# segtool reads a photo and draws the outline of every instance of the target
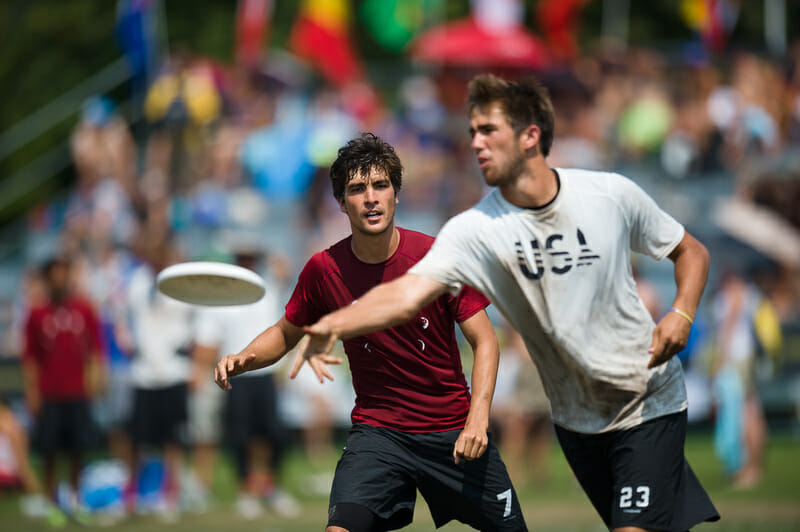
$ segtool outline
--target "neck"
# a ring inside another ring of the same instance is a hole
[[[536,208],[546,205],[554,199],[558,192],[558,183],[555,172],[546,164],[544,157],[538,157],[526,164],[526,171],[521,174],[512,182],[500,186],[500,191],[504,198],[515,206],[526,208]]]
[[[378,234],[368,234],[353,230],[351,242],[351,249],[357,258],[362,262],[372,264],[383,262],[387,260],[392,256],[399,246],[400,238],[399,232],[393,222],[386,230]]]

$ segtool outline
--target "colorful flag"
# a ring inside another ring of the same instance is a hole
[[[315,65],[327,80],[337,87],[343,86],[362,77],[362,68],[352,45],[349,34],[351,17],[351,8],[348,0],[303,0],[290,37],[290,46],[293,52]]]
[[[239,0],[236,22],[236,57],[239,63],[251,68],[258,66],[263,56],[262,52],[265,39],[268,34],[274,4],[272,0]]]

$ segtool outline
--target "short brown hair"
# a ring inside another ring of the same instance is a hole
[[[530,77],[515,81],[508,81],[491,74],[481,74],[471,80],[468,87],[467,111],[470,115],[475,108],[484,107],[496,102],[500,104],[511,127],[518,134],[531,124],[538,126],[541,131],[539,145],[544,156],[549,154],[554,135],[554,109],[547,89],[535,78]]]
[[[363,174],[367,174],[374,169],[381,171],[388,177],[396,193],[401,189],[403,167],[393,147],[385,141],[371,133],[363,133],[358,137],[353,139],[339,149],[337,158],[330,168],[330,174],[334,196],[339,202],[343,198],[346,185],[352,178]]]

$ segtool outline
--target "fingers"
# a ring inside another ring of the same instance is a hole
[[[223,357],[218,363],[215,369],[215,383],[223,390],[231,389],[228,382],[227,365],[226,357]]]
[[[320,383],[324,383],[324,379],[327,378],[330,380],[334,380],[333,376],[330,372],[325,364],[321,362],[318,358],[312,358],[308,361],[317,378]]]
[[[475,434],[468,434],[462,431],[454,446],[453,456],[456,464],[458,464],[462,461],[469,461],[479,458],[484,453],[488,446],[488,438]]]
[[[303,338],[298,347],[295,359],[289,375],[292,379],[296,377],[306,360],[311,367],[320,383],[323,383],[326,377],[330,380],[334,380],[333,376],[327,368],[327,364],[341,364],[342,360],[337,357],[331,356],[330,353],[338,339],[338,335],[332,332],[326,331],[319,332],[316,325],[303,328],[308,334]]]
[[[220,360],[215,368],[215,381],[220,388],[227,390],[231,390],[230,378],[245,372],[249,369],[251,364],[256,358],[256,353],[249,353],[246,355],[227,355]]]
[[[308,348],[308,344],[310,340],[310,336],[305,336],[300,343],[298,347],[292,367],[288,376],[292,379],[296,378],[301,368],[305,362],[305,358],[304,354]]]

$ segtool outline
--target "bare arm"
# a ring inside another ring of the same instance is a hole
[[[447,291],[447,286],[437,281],[424,277],[408,273],[390,282],[375,286],[353,304],[326,315],[316,323],[303,329],[309,335],[301,345],[289,377],[294,378],[306,360],[311,361],[315,355],[328,355],[338,339],[347,339],[398,325],[407,322],[424,306]],[[311,365],[321,382],[320,366]]]
[[[649,350],[652,356],[648,364],[649,369],[666,362],[686,345],[691,328],[691,321],[694,317],[707,281],[710,261],[707,248],[686,231],[683,238],[669,256],[674,264],[674,275],[677,289],[672,308],[677,309],[686,314],[688,318],[678,312],[670,311],[660,320],[653,334],[653,341]]]
[[[34,417],[38,416],[41,406],[41,396],[38,381],[39,369],[34,361],[23,359],[21,366],[24,384],[24,391],[26,406]]]
[[[215,381],[223,389],[231,389],[229,378],[245,372],[262,368],[273,364],[280,360],[286,353],[294,347],[303,335],[302,328],[294,326],[283,315],[278,322],[261,333],[242,350],[237,354],[230,354],[221,358],[215,369]]]
[[[471,460],[480,457],[485,451],[488,446],[488,438],[489,416],[499,363],[499,346],[491,323],[485,311],[481,311],[460,324],[461,329],[472,348],[475,358],[472,375],[471,398],[470,409],[465,426],[455,444],[453,455],[457,464],[462,459]]]

